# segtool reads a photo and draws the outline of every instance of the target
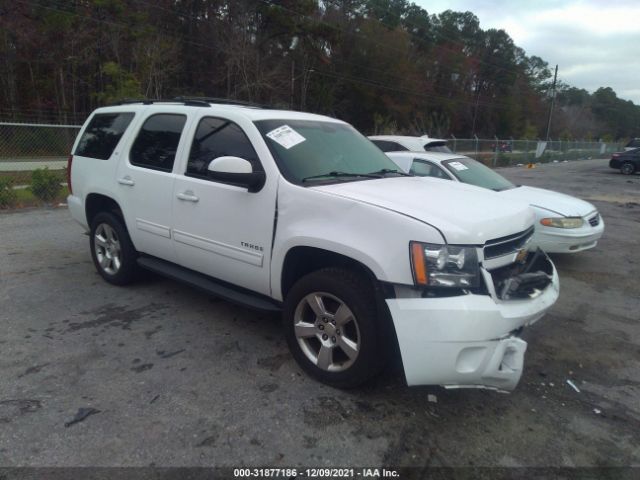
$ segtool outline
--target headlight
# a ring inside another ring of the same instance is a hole
[[[470,288],[479,286],[479,266],[475,247],[467,247],[411,242],[410,246],[412,266],[415,284],[424,286],[441,287]]]
[[[556,217],[552,218],[544,218],[540,220],[540,223],[545,226],[559,228],[579,228],[584,224],[584,220],[580,217]]]

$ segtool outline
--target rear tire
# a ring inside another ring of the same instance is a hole
[[[625,162],[621,165],[620,169],[621,173],[625,175],[630,175],[634,173],[635,171],[635,166],[633,163],[629,162]]]
[[[386,349],[380,337],[379,318],[374,287],[368,278],[353,271],[340,268],[326,268],[306,275],[296,282],[288,293],[284,303],[283,318],[286,340],[296,361],[309,375],[323,383],[340,388],[352,388],[363,384],[381,371],[386,353]]]
[[[126,285],[136,280],[139,272],[137,261],[138,254],[121,219],[112,213],[102,212],[95,216],[91,223],[90,234],[90,248],[93,261],[98,272],[107,282],[117,285]]]

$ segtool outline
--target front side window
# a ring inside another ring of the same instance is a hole
[[[418,159],[414,159],[410,172],[411,173],[418,176],[431,177],[450,180],[449,176],[437,166],[429,162]]]
[[[251,163],[254,171],[262,171],[262,167],[259,161],[258,156],[249,139],[241,128],[236,124],[228,120],[210,117],[205,117],[200,122],[196,131],[189,156],[186,172],[187,175],[206,178],[208,164],[214,159],[223,156],[233,156],[243,158]]]
[[[351,126],[346,124],[323,121],[288,119],[290,120],[262,120],[255,123],[272,153],[280,170],[285,178],[294,183],[307,185],[319,182],[338,182],[364,180],[377,178],[398,170],[397,166],[377,147]]]
[[[131,148],[130,159],[131,164],[142,167],[168,172],[172,171],[176,153],[180,139],[186,120],[186,116],[177,114],[156,114],[151,116],[145,121],[136,138]]]
[[[129,112],[124,112],[120,113],[115,113],[95,114],[83,134],[73,155],[103,160],[109,159],[134,116],[134,114]]]
[[[491,169],[481,163],[469,158],[457,158],[450,160],[444,161],[443,165],[461,182],[497,191],[501,191],[515,188],[515,185]]]

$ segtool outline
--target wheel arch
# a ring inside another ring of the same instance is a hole
[[[87,196],[85,202],[85,212],[87,223],[90,227],[93,220],[98,213],[105,212],[112,213],[120,218],[124,225],[125,224],[123,212],[118,203],[112,198],[106,195],[96,193],[92,193]]]
[[[282,264],[282,269],[280,279],[280,291],[283,299],[285,298],[288,292],[295,282],[305,275],[312,272],[325,268],[334,267],[340,267],[354,270],[362,274],[371,281],[373,286],[378,280],[372,270],[366,265],[360,261],[346,255],[333,251],[311,246],[294,246],[287,251]]]

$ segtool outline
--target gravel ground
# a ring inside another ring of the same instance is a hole
[[[513,168],[500,171],[515,182],[554,189],[587,199],[598,207],[606,222],[606,233],[596,250],[554,258],[561,277],[561,298],[549,314],[524,334],[529,344],[524,375],[516,391],[508,395],[478,390],[447,391],[436,387],[406,388],[393,370],[362,389],[344,392],[316,383],[302,373],[286,350],[277,316],[259,314],[207,296],[172,281],[152,277],[129,288],[117,288],[102,281],[91,264],[87,239],[65,209],[19,211],[0,214],[0,462],[0,466],[227,466],[250,465],[277,466],[546,466],[640,466],[640,221],[640,176],[626,177],[608,168],[606,160],[543,165],[537,169]],[[96,410],[82,422],[66,426],[81,408]],[[569,378],[581,390],[578,394],[566,382]],[[437,403],[428,401],[429,394],[437,396]]]

